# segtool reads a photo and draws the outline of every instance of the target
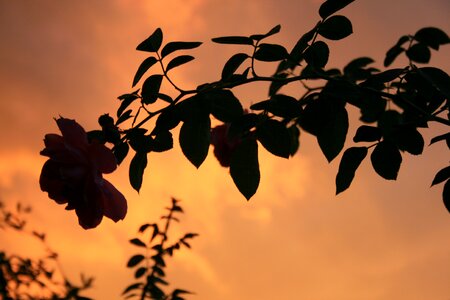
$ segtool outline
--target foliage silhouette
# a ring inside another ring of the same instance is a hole
[[[25,215],[31,212],[31,207],[23,207],[19,202],[15,210],[7,209],[0,200],[0,229],[7,230],[13,230],[21,234],[28,235],[40,241],[46,253],[45,256],[38,258],[32,258],[14,254],[9,254],[3,250],[0,250],[0,298],[5,300],[20,299],[24,300],[29,299],[78,300],[89,300],[90,298],[80,295],[86,290],[92,287],[93,277],[86,277],[81,273],[81,285],[74,285],[65,274],[61,265],[58,259],[58,253],[51,249],[46,240],[46,234],[28,228]]]
[[[43,245],[46,255],[38,259],[30,258],[15,254],[9,254],[0,249],[0,299],[8,300],[19,299],[87,300],[92,299],[81,295],[86,289],[91,289],[94,278],[81,275],[81,285],[74,285],[65,274],[61,264],[58,260],[59,254],[50,248],[46,240],[46,234],[28,228],[25,215],[31,212],[31,207],[24,207],[19,203],[15,210],[7,209],[0,200],[0,229],[7,230],[13,230],[21,234],[25,234],[39,240]],[[174,242],[169,239],[169,233],[170,225],[174,222],[179,222],[178,215],[184,212],[177,199],[171,199],[171,206],[167,208],[168,214],[160,216],[163,224],[147,223],[140,226],[139,235],[150,233],[145,243],[140,236],[129,240],[131,244],[137,247],[146,253],[133,255],[128,261],[126,268],[136,268],[134,275],[135,282],[126,287],[122,295],[126,299],[132,298],[162,300],[184,300],[185,296],[193,293],[186,290],[177,288],[169,293],[163,291],[162,286],[169,285],[165,271],[167,256],[171,257],[183,247],[191,248],[190,240],[199,235],[195,233],[187,233]]]
[[[435,27],[422,28],[413,35],[405,35],[386,53],[383,71],[371,66],[375,61],[368,57],[354,58],[342,69],[328,69],[327,65],[330,51],[327,42],[346,38],[353,33],[352,23],[346,16],[336,14],[354,1],[347,0],[327,0],[319,8],[320,19],[314,27],[301,36],[290,52],[282,45],[270,43],[270,37],[282,30],[279,24],[266,33],[246,36],[228,36],[213,38],[213,42],[242,48],[225,63],[219,80],[198,85],[196,89],[184,89],[173,82],[168,72],[195,59],[190,55],[175,55],[182,51],[200,47],[201,42],[172,41],[164,44],[163,31],[159,28],[137,46],[137,50],[149,53],[135,74],[131,87],[136,85],[151,71],[139,90],[119,96],[120,103],[115,119],[107,115],[101,116],[110,120],[109,125],[90,132],[91,138],[111,144],[119,165],[127,155],[133,155],[130,166],[130,184],[139,192],[147,163],[147,153],[169,151],[173,146],[173,130],[180,125],[179,141],[183,154],[198,169],[208,155],[210,143],[214,145],[214,154],[222,165],[229,168],[234,183],[247,200],[256,193],[260,179],[258,149],[260,145],[275,156],[287,158],[295,154],[298,149],[301,131],[314,135],[326,159],[331,162],[341,153],[347,140],[349,124],[348,107],[353,106],[359,110],[361,124],[353,141],[357,144],[348,148],[342,157],[336,179],[336,194],[341,193],[351,185],[360,164],[369,154],[371,163],[376,173],[386,180],[395,180],[399,174],[403,156],[407,154],[416,155],[422,154],[425,143],[421,133],[435,122],[449,127],[450,75],[436,67],[420,66],[430,61],[433,51],[450,42],[446,33]],[[232,89],[256,82],[268,82],[268,97],[250,106],[250,111],[245,111]],[[445,206],[449,208],[450,174],[441,171],[432,185],[446,181],[443,196]],[[258,75],[257,66],[266,62],[279,62],[274,74],[270,76]],[[217,130],[211,127],[211,116],[225,124],[228,132],[219,137],[224,141],[218,142]],[[282,88],[293,83],[304,85],[303,94],[287,95],[282,92]],[[402,54],[409,61],[403,68],[388,68]],[[430,144],[446,142],[450,148],[449,132],[432,139]],[[161,91],[162,82],[168,82],[174,89],[173,97]],[[240,141],[235,147],[217,147],[234,141]],[[161,67],[158,72],[154,67],[157,63]]]
[[[169,230],[171,223],[179,221],[177,214],[184,213],[177,199],[172,199],[171,206],[166,208],[169,212],[161,217],[164,223],[161,227],[156,223],[151,223],[143,224],[139,229],[139,233],[143,234],[150,231],[149,237],[145,243],[140,237],[132,238],[129,242],[145,252],[144,254],[137,254],[132,256],[127,263],[127,268],[137,268],[134,275],[136,281],[128,286],[123,293],[126,299],[134,298],[145,299],[170,300],[184,300],[183,295],[192,294],[191,292],[181,289],[174,289],[171,293],[167,294],[163,291],[162,286],[170,284],[165,279],[166,275],[164,269],[166,266],[166,257],[171,256],[182,247],[190,248],[189,240],[199,235],[195,233],[187,233],[176,242],[168,245]]]

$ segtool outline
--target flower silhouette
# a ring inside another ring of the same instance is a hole
[[[231,124],[225,123],[226,124],[219,125],[211,129],[211,143],[214,147],[214,154],[217,159],[221,165],[221,166],[226,167],[230,167],[231,157],[237,146],[241,143],[241,138],[230,138],[228,135],[228,131]]]
[[[99,225],[104,215],[116,222],[124,218],[127,211],[127,203],[125,197],[109,182],[103,178],[101,174],[107,174],[113,172],[117,166],[115,157],[111,150],[104,145],[95,140],[89,141],[85,130],[74,120],[62,118],[55,120],[63,136],[56,134],[47,134],[44,139],[45,147],[39,154],[49,157],[43,166],[40,177],[40,187],[42,191],[48,192],[49,197],[59,204],[67,204],[66,210],[74,209],[78,217],[79,223],[84,229],[94,228]]]

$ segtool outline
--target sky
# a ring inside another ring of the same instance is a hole
[[[165,41],[204,41],[203,46],[191,52],[197,59],[173,72],[173,80],[187,88],[218,79],[224,62],[240,47],[215,45],[209,39],[219,36],[263,33],[279,23],[283,30],[271,40],[290,47],[319,20],[317,11],[321,1],[253,0],[244,1],[190,0],[140,0],[58,1],[0,0],[0,126],[3,130],[0,146],[0,199],[10,206],[19,201],[35,208],[30,221],[34,227],[46,232],[51,246],[59,252],[65,272],[75,280],[81,272],[95,277],[95,287],[85,294],[98,299],[120,299],[120,293],[132,280],[132,273],[125,268],[128,258],[138,250],[126,242],[135,235],[140,224],[156,221],[172,197],[179,199],[186,212],[180,225],[174,226],[174,237],[188,231],[201,234],[192,243],[193,249],[179,252],[169,263],[169,280],[173,286],[194,291],[196,295],[188,299],[261,299],[450,299],[450,217],[441,200],[442,186],[429,188],[435,173],[447,164],[448,151],[439,145],[427,146],[422,156],[414,157],[405,154],[397,182],[389,182],[377,177],[367,160],[362,164],[350,189],[336,197],[334,183],[340,157],[328,165],[314,138],[302,133],[300,149],[296,156],[287,160],[273,157],[262,149],[259,155],[262,178],[257,194],[248,202],[238,193],[228,173],[210,154],[198,171],[184,158],[178,145],[170,152],[150,155],[142,189],[139,195],[130,187],[127,179],[129,159],[114,173],[106,177],[127,197],[129,209],[126,219],[116,224],[106,218],[98,228],[86,231],[79,227],[75,214],[64,210],[39,190],[38,178],[45,158],[39,155],[45,133],[58,132],[53,118],[60,116],[75,119],[88,130],[97,128],[96,118],[103,113],[113,114],[118,106],[117,96],[130,91],[133,75],[146,54],[135,51],[135,47],[158,27],[163,29]],[[402,34],[414,34],[420,27],[433,26],[450,33],[450,2],[443,0],[421,1],[417,0],[375,1],[356,1],[340,13],[349,17],[353,24],[354,34],[341,42],[330,42],[331,53],[330,66],[342,67],[352,59],[361,56],[373,56],[379,68],[386,52]],[[1,232],[0,245],[13,251],[27,253],[36,246],[29,241]],[[267,85],[236,91],[245,107],[266,97]],[[433,55],[431,64],[450,72],[449,50],[447,45]],[[445,128],[434,126],[423,134],[427,143],[434,135],[446,132]],[[351,127],[347,146],[351,146],[351,137],[355,129]]]

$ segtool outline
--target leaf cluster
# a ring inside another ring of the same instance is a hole
[[[175,289],[169,293],[164,292],[164,286],[168,286],[169,283],[166,278],[166,273],[165,269],[167,256],[171,257],[177,251],[184,247],[191,248],[189,241],[199,235],[195,233],[186,233],[175,242],[169,244],[169,230],[171,223],[179,221],[177,215],[184,212],[177,199],[172,199],[171,206],[166,208],[168,212],[160,218],[163,224],[151,223],[142,224],[138,231],[140,235],[148,233],[148,238],[144,239],[141,237],[132,238],[129,242],[144,252],[139,253],[131,256],[127,263],[127,267],[134,270],[134,282],[126,287],[122,294],[127,299],[135,298],[144,299],[169,300],[183,300],[186,294],[193,294],[187,290],[179,289]]]
[[[233,55],[225,62],[218,80],[200,85],[193,89],[182,89],[171,80],[171,71],[195,59],[193,55],[179,54],[179,51],[192,50],[200,46],[200,42],[164,42],[162,29],[158,28],[136,48],[150,55],[139,66],[132,83],[133,87],[143,80],[141,88],[119,97],[120,102],[116,122],[109,116],[101,121],[103,140],[114,145],[114,152],[119,163],[133,150],[129,173],[130,183],[135,190],[140,190],[150,153],[168,151],[174,146],[174,128],[179,127],[178,140],[184,155],[196,168],[200,167],[208,155],[211,143],[214,148],[214,154],[229,171],[235,185],[247,200],[255,194],[260,183],[259,150],[261,146],[273,155],[288,159],[299,150],[301,133],[313,134],[327,162],[332,162],[343,152],[336,180],[336,194],[341,193],[350,186],[360,165],[368,156],[374,171],[384,179],[395,180],[399,175],[404,155],[420,155],[424,150],[425,142],[421,132],[435,122],[449,127],[450,76],[440,68],[416,65],[430,62],[432,53],[450,42],[447,34],[438,28],[426,27],[419,30],[413,35],[405,35],[385,54],[384,71],[374,66],[375,62],[371,57],[360,57],[352,60],[341,69],[327,67],[330,56],[329,42],[341,40],[351,35],[353,28],[351,21],[339,13],[354,1],[344,0],[327,0],[319,8],[320,18],[313,28],[301,35],[292,49],[270,42],[270,38],[280,32],[281,26],[277,25],[265,33],[237,36],[233,35],[213,38],[214,43],[239,47],[239,52]],[[255,102],[246,110],[232,89],[255,82],[268,82],[268,96]],[[348,107],[354,107],[360,111],[360,121],[352,146],[344,150],[350,125]],[[277,63],[276,71],[271,75],[260,75],[257,71],[258,64]],[[294,84],[300,85],[304,88],[301,93],[289,95],[282,88]],[[226,135],[219,137],[211,124],[215,120],[226,126]],[[406,55],[408,64],[399,68],[390,67],[400,55]],[[173,87],[174,95],[163,93],[161,88],[164,81]],[[431,140],[449,144],[448,133]],[[446,187],[443,197],[447,207],[449,201]],[[127,120],[132,125],[126,129],[120,129]],[[153,69],[159,64],[159,71]]]

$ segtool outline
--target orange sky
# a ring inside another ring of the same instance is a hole
[[[421,157],[404,156],[398,182],[387,182],[375,175],[368,160],[363,163],[351,188],[335,198],[334,180],[339,159],[328,166],[314,139],[306,134],[302,136],[300,152],[290,161],[272,157],[260,150],[262,180],[258,191],[248,204],[237,191],[227,173],[211,155],[198,171],[183,157],[178,146],[170,153],[151,154],[140,196],[128,184],[128,159],[116,174],[107,177],[128,199],[129,211],[126,219],[116,224],[107,219],[95,230],[85,231],[78,226],[75,214],[67,212],[39,191],[38,180],[44,157],[39,156],[44,134],[58,131],[52,118],[59,115],[75,119],[88,130],[95,127],[99,114],[116,112],[118,95],[129,92],[134,72],[146,55],[133,49],[157,27],[163,28],[166,40],[205,41],[202,47],[192,52],[198,59],[174,72],[174,79],[187,89],[218,78],[223,62],[240,48],[212,45],[209,38],[224,35],[261,33],[280,23],[283,31],[272,40],[291,47],[299,36],[315,24],[320,1],[254,0],[243,1],[169,0],[50,1],[0,0],[0,84],[1,88],[0,117],[3,139],[0,145],[0,198],[7,203],[23,202],[34,206],[33,225],[47,232],[52,247],[59,251],[67,273],[75,279],[81,271],[96,277],[95,288],[87,294],[98,299],[118,299],[123,288],[131,282],[132,274],[125,269],[126,260],[135,250],[125,242],[133,236],[140,224],[156,220],[172,196],[181,199],[186,212],[181,228],[174,228],[175,232],[193,231],[201,234],[193,243],[193,250],[180,252],[170,263],[169,279],[175,286],[195,291],[197,295],[189,299],[243,300],[304,299],[448,299],[450,295],[450,218],[441,201],[442,186],[429,188],[435,173],[447,163],[448,151],[438,145],[426,149]],[[450,34],[450,4],[445,0],[398,0],[394,1],[357,1],[341,12],[352,20],[355,34],[343,41],[332,44],[331,65],[340,67],[353,58],[364,55],[375,58],[379,67],[386,51],[401,35],[414,32],[424,26],[440,27]],[[267,87],[239,91],[244,105],[264,99]],[[433,56],[431,64],[450,71],[448,46]],[[0,244],[13,249],[27,249],[27,242],[12,240],[9,235],[2,235]],[[443,133],[444,129],[436,126],[432,134]],[[426,142],[434,135],[425,133]]]

